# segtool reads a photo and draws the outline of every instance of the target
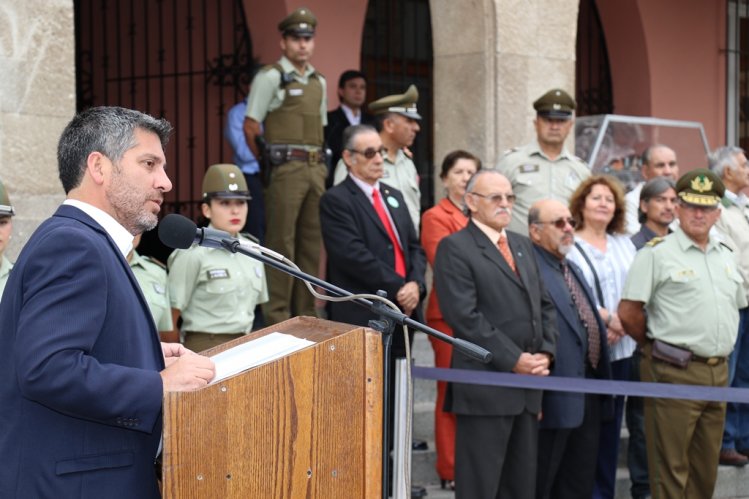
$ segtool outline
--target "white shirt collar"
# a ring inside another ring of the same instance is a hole
[[[71,199],[66,199],[62,204],[72,206],[79,209],[88,215],[102,227],[113,240],[124,257],[126,257],[133,248],[134,236],[110,215],[104,211],[92,205],[79,200]]]
[[[366,194],[368,199],[373,202],[372,198],[372,194],[375,189],[379,190],[379,181],[372,185],[365,182],[355,176],[349,172],[349,175],[358,187]]]
[[[354,114],[353,110],[345,104],[341,103],[340,106],[348,120],[351,125],[357,125],[361,124],[361,120],[362,114],[360,109],[358,114]]]

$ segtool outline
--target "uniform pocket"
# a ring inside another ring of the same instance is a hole
[[[134,456],[132,452],[121,452],[119,453],[94,455],[59,461],[56,464],[56,475],[63,475],[73,473],[93,471],[95,470],[116,468],[132,466],[134,461]]]

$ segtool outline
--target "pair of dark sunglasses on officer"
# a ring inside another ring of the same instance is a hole
[[[384,158],[387,154],[387,148],[383,146],[381,148],[377,149],[370,147],[363,151],[361,151],[354,149],[347,149],[353,153],[357,153],[363,155],[367,159],[373,159],[378,152]]]
[[[563,230],[568,223],[574,230],[577,225],[577,221],[573,218],[569,217],[565,218],[566,217],[562,217],[555,220],[546,222],[539,221],[533,223],[538,224],[548,224],[552,225],[558,229]]]

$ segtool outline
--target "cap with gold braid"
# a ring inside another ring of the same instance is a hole
[[[278,29],[285,35],[308,36],[314,36],[317,23],[317,19],[314,15],[308,8],[303,7],[297,9],[284,18],[278,25]]]
[[[375,101],[371,102],[368,106],[369,111],[375,115],[387,113],[396,113],[415,120],[421,120],[421,116],[418,114],[416,105],[419,95],[416,85],[410,85],[405,93],[383,97]]]
[[[205,199],[215,198],[230,199],[241,199],[250,200],[251,196],[244,176],[239,168],[233,164],[214,164],[209,167],[204,176],[202,187],[203,197]]]
[[[678,181],[676,185],[677,194],[681,200],[687,203],[700,206],[717,206],[720,202],[725,192],[725,188],[722,182],[718,176],[710,170],[704,168],[700,168],[685,173]]]
[[[9,197],[5,188],[2,182],[0,180],[0,216],[15,216],[15,211],[10,201]]]

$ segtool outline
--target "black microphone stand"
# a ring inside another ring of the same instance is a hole
[[[392,309],[379,301],[374,303],[370,300],[363,298],[356,298],[351,300],[378,315],[380,320],[369,320],[369,327],[381,333],[383,340],[383,428],[382,495],[383,499],[389,499],[389,437],[390,433],[389,400],[390,364],[389,360],[392,341],[392,335],[395,324],[404,325],[423,332],[444,342],[451,344],[455,350],[483,363],[490,363],[493,355],[484,348],[464,340],[452,337],[412,319],[403,313]],[[221,246],[232,253],[238,253],[251,257],[285,273],[319,287],[334,295],[342,297],[353,296],[352,293],[263,254],[259,250],[253,251],[242,247],[240,241],[232,238],[220,239]],[[385,297],[386,293],[380,290],[376,294]]]

